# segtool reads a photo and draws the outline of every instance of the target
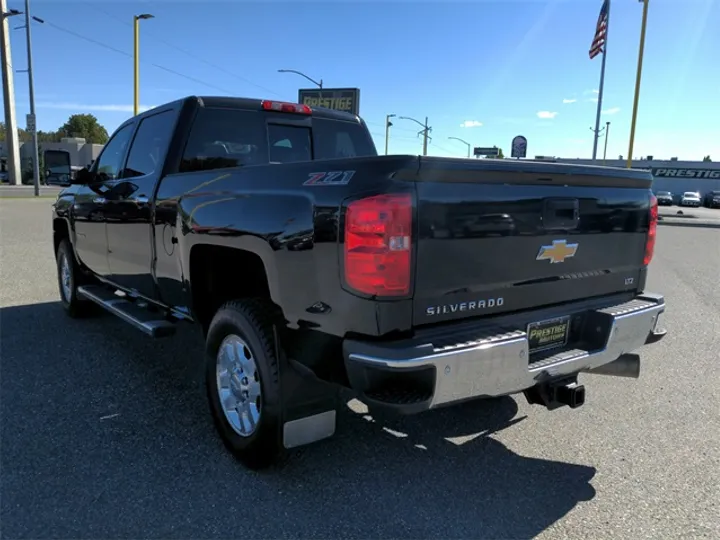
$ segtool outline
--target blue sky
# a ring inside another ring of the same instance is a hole
[[[510,141],[518,133],[528,137],[528,155],[591,156],[601,57],[589,61],[588,52],[602,0],[549,0],[389,1],[277,2],[160,0],[141,2],[32,0],[33,14],[48,22],[32,26],[38,128],[55,130],[70,114],[92,112],[111,131],[132,112],[132,15],[151,12],[156,18],[141,22],[141,104],[151,107],[186,95],[224,94],[296,100],[298,87],[306,87],[304,80],[293,74],[276,73],[279,68],[299,70],[324,81],[326,87],[360,87],[360,114],[368,123],[380,152],[384,147],[384,122],[386,113],[430,120],[433,138],[428,150],[431,155],[464,156],[467,147],[447,137],[460,137],[475,146],[499,146],[509,153]],[[658,158],[700,159],[707,154],[720,161],[720,31],[720,0],[651,0],[635,150],[636,158],[650,154]],[[611,121],[607,157],[627,156],[642,8],[638,0],[612,0],[602,124]],[[414,123],[397,119],[390,138],[390,153],[421,153],[422,145]],[[28,111],[27,76],[20,72],[15,79],[18,115],[21,126]],[[26,64],[24,33],[16,29],[11,38],[14,67],[22,70]],[[7,0],[10,8],[24,9],[23,1]],[[23,24],[18,16],[11,26]],[[99,43],[83,40],[69,31]]]

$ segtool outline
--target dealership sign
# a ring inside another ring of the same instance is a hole
[[[678,169],[658,168],[653,170],[653,176],[657,178],[673,178],[720,179],[720,170],[716,169]]]
[[[357,88],[342,88],[338,89],[300,89],[299,92],[298,102],[312,108],[315,107],[325,108],[349,113],[359,115],[359,104],[360,90]]]

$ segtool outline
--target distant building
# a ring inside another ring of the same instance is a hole
[[[656,160],[652,159],[632,160],[632,168],[650,170],[654,175],[653,191],[669,191],[678,198],[686,191],[696,191],[703,195],[710,191],[720,190],[720,162],[688,161],[681,161],[676,158],[668,160]],[[536,160],[556,162],[607,166],[624,168],[628,165],[626,160],[616,159],[601,160],[558,158],[549,156],[535,156]]]
[[[61,142],[39,143],[40,153],[46,150],[64,150],[69,152],[72,167],[83,167],[88,165],[97,158],[104,146],[105,145],[87,143],[84,138],[62,138]],[[20,156],[23,168],[32,160],[32,143],[21,143],[20,148]],[[1,169],[5,170],[6,166],[5,161],[7,154],[6,141],[0,141],[0,157],[2,160]]]

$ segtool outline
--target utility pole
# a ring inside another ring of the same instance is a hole
[[[423,150],[423,156],[427,156],[427,149],[429,134],[428,122],[428,118],[426,115],[423,133],[424,137]]]
[[[134,56],[133,54],[134,62],[134,116],[138,115],[139,111],[139,21],[144,20],[155,18],[150,14],[133,15],[134,37]]]
[[[7,10],[7,0],[0,0],[0,8],[2,41],[0,45],[2,61],[2,74],[5,123],[9,171],[9,184],[14,185],[20,185],[22,180],[21,173],[19,150],[20,146],[18,136],[15,103],[14,80],[8,18],[22,13],[16,10]]]
[[[631,123],[629,146],[627,160],[627,168],[632,168],[632,164],[638,107],[643,61],[645,40],[648,14],[649,4],[649,0],[638,0],[643,3],[643,8],[640,39],[638,54],[638,58],[634,98]]]
[[[418,137],[421,133],[424,137],[423,146],[423,156],[427,156],[427,148],[428,142],[430,138],[429,134],[432,129],[433,128],[428,126],[428,117],[425,117],[425,122],[423,123],[413,118],[409,117],[400,116],[399,119],[409,120],[414,122],[419,125],[424,129],[418,132]]]
[[[385,155],[388,155],[389,151],[389,142],[390,128],[393,124],[390,120],[390,118],[397,116],[394,114],[387,114],[386,117],[385,141]]]
[[[29,0],[25,0],[25,24],[27,48],[27,67],[29,90],[30,112],[27,118],[27,130],[31,133],[32,139],[33,180],[34,186],[34,196],[40,196],[40,180],[39,153],[36,116],[35,111],[33,65],[31,30],[31,21]]]

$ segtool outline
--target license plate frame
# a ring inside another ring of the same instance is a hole
[[[571,318],[570,315],[546,319],[529,323],[526,328],[529,350],[530,354],[534,353],[563,347],[567,345],[569,339]],[[550,329],[555,326],[562,327],[562,330],[550,333],[550,338],[543,341],[539,340],[544,336],[532,336],[532,330],[537,329]],[[553,335],[558,335],[553,340]]]

